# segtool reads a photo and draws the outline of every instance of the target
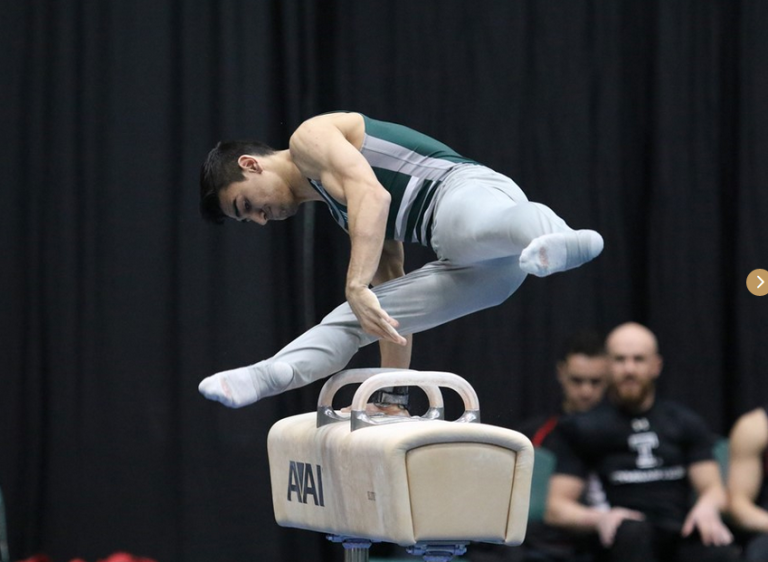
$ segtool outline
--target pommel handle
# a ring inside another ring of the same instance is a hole
[[[444,419],[444,406],[442,394],[436,386],[429,384],[423,384],[418,377],[419,371],[407,369],[377,368],[360,368],[341,371],[328,379],[322,388],[318,397],[317,416],[317,427],[340,421],[347,421],[351,420],[351,415],[341,415],[334,410],[332,405],[333,399],[338,390],[345,385],[363,383],[375,375],[382,374],[402,375],[407,378],[407,384],[389,385],[385,384],[377,388],[365,397],[366,401],[375,390],[392,386],[418,386],[424,391],[429,401],[430,407],[423,417],[427,419]],[[412,418],[398,415],[399,421],[405,421]],[[387,416],[390,420],[396,418],[393,416]]]

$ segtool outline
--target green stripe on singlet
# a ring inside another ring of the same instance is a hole
[[[397,172],[376,167],[373,170],[379,182],[389,191],[391,198],[385,235],[386,239],[394,239],[397,215],[404,195],[405,190],[411,177],[407,175]]]
[[[431,243],[432,231],[435,215],[434,211],[430,216],[425,232],[426,240],[423,241],[423,244],[428,247],[431,247]]]
[[[413,151],[423,156],[441,159],[456,163],[475,161],[457,154],[452,148],[429,136],[399,124],[376,120],[363,115],[365,122],[365,130],[368,135],[384,139]]]
[[[425,200],[434,182],[427,180],[423,182],[422,187],[414,201],[407,218],[407,222],[404,237],[408,241],[413,241],[414,229],[421,221]],[[420,239],[418,233],[415,233],[417,239]]]
[[[414,203],[413,209],[408,218],[408,225],[406,239],[410,239],[411,233],[413,233],[420,244],[428,245],[431,238],[431,220],[433,213],[430,216],[430,225],[425,234],[426,240],[422,239],[421,235],[424,216],[424,211],[429,207],[437,189],[441,182],[440,181],[434,182],[425,182],[424,187]],[[412,225],[414,214],[416,217],[415,225]],[[418,209],[417,214],[412,211]]]

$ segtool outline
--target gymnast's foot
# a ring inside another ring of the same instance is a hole
[[[538,277],[544,277],[554,273],[568,270],[579,266],[595,258],[602,252],[604,243],[600,234],[592,230],[576,230],[578,231],[561,232],[543,235],[536,238],[524,249],[519,258],[519,264],[522,270]]]
[[[263,398],[277,394],[285,390],[293,378],[293,369],[288,363],[263,361],[254,365],[221,372],[206,378],[199,384],[199,392],[208,399],[220,402],[229,408],[239,408],[254,403]]]

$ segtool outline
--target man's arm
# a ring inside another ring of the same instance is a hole
[[[402,242],[387,239],[383,244],[382,252],[378,267],[372,281],[372,286],[377,286],[387,281],[404,276],[404,251]],[[379,340],[381,359],[381,367],[388,368],[401,368],[406,369],[410,367],[412,347],[412,335],[405,336],[407,343],[404,347],[384,339]]]
[[[291,138],[290,147],[292,159],[302,172],[310,177],[319,178],[325,188],[333,197],[347,206],[351,250],[346,282],[346,294],[347,300],[365,332],[401,345],[406,345],[406,339],[396,332],[398,323],[385,312],[369,287],[378,268],[383,246],[387,219],[391,196],[377,180],[371,167],[356,147],[352,145],[340,127],[345,125],[355,116],[323,115],[307,121],[298,128]]]
[[[628,519],[641,520],[644,516],[639,512],[615,506],[608,511],[601,510],[583,505],[579,500],[584,490],[585,484],[584,480],[575,476],[564,474],[555,474],[550,478],[546,512],[544,518],[546,523],[578,532],[592,531],[597,532],[603,545],[609,548],[613,543],[616,531],[623,520]]]
[[[733,536],[723,522],[720,515],[726,506],[726,496],[717,462],[713,460],[704,460],[689,465],[688,474],[691,484],[698,494],[698,500],[688,514],[684,523],[682,531],[682,536],[687,536],[697,528],[705,545],[725,545],[732,542]]]
[[[768,511],[755,504],[764,476],[763,471],[762,458],[768,442],[768,419],[764,410],[760,408],[747,413],[738,420],[731,432],[730,438],[729,471],[728,481],[729,509],[734,521],[739,527],[752,532],[768,533]]]

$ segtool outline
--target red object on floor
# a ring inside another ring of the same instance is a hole
[[[125,552],[115,552],[105,559],[98,560],[97,562],[157,562],[150,558],[139,557]],[[17,561],[18,562],[53,562],[49,556],[42,554],[36,554],[26,559]],[[78,558],[69,561],[72,562],[86,562],[85,560]]]
[[[129,553],[123,552],[117,552],[112,554],[107,558],[97,562],[156,562],[155,560],[148,558],[141,557],[135,556]]]

